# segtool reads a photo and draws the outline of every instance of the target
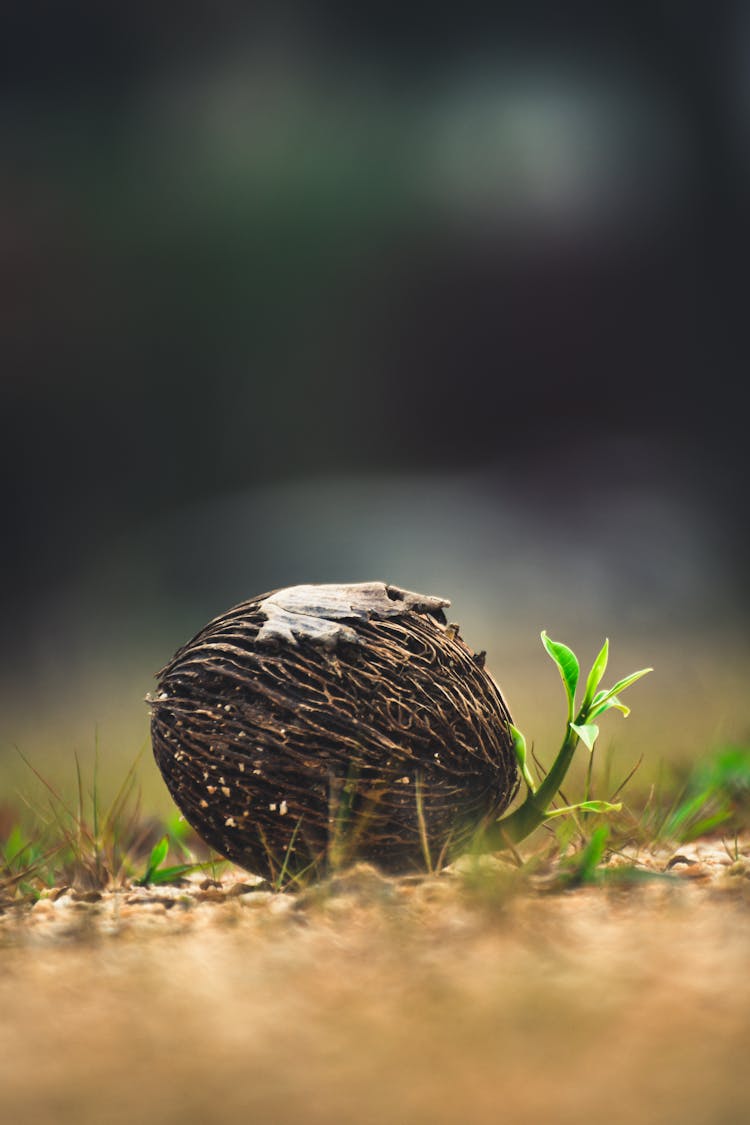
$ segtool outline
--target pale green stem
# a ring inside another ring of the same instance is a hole
[[[500,850],[523,840],[544,822],[549,807],[556,796],[564,780],[580,739],[569,724],[566,737],[551,768],[536,792],[529,791],[522,805],[508,816],[489,825],[482,834],[481,841],[483,850],[490,851]]]

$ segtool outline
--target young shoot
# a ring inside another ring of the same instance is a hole
[[[543,823],[557,816],[578,811],[598,813],[618,812],[622,805],[592,800],[554,810],[550,808],[565,778],[580,741],[592,752],[599,734],[597,720],[609,710],[618,710],[626,717],[630,711],[619,699],[620,694],[652,669],[642,669],[619,680],[609,689],[599,689],[607,666],[609,643],[606,639],[587,677],[580,706],[576,703],[580,672],[578,658],[569,647],[548,637],[543,630],[541,637],[544,648],[558,668],[567,698],[568,714],[562,745],[549,771],[542,782],[536,787],[528,769],[525,737],[512,723],[509,729],[519,769],[527,790],[525,800],[515,811],[490,825],[485,831],[485,844],[491,851],[511,847],[524,839]]]

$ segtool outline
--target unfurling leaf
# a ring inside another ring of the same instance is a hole
[[[532,793],[535,792],[535,785],[528,768],[527,761],[527,754],[526,741],[524,735],[511,722],[508,729],[512,739],[514,751],[519,768],[525,783],[527,787]]]
[[[612,688],[608,690],[607,697],[610,698],[620,693],[644,676],[654,670],[649,667],[640,670],[625,677],[615,683]]]
[[[581,709],[581,713],[584,717],[594,698],[596,690],[605,672],[608,660],[608,652],[609,642],[607,637],[601,650],[597,656],[593,664],[587,679],[584,697]]]
[[[630,712],[624,708],[617,697],[619,693],[653,670],[652,668],[645,668],[619,680],[612,688],[603,693],[599,691],[594,698],[594,703],[588,717],[592,719],[601,714],[611,706],[621,710],[625,714]]]
[[[603,702],[594,704],[590,710],[587,719],[592,720],[611,709],[619,710],[626,718],[630,713],[630,708],[625,705],[615,696],[607,696],[603,693],[606,698]]]

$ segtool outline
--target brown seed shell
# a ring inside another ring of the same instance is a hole
[[[510,715],[497,685],[441,612],[447,602],[376,582],[353,585],[293,587],[249,600],[213,620],[184,646],[159,675],[151,722],[154,756],[176,803],[195,830],[217,851],[254,873],[273,879],[365,858],[392,872],[425,867],[449,860],[485,819],[499,815],[512,800],[519,782],[509,729]]]

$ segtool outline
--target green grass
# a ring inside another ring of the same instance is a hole
[[[644,790],[637,787],[639,761],[619,779],[613,777],[613,755],[593,751],[583,781],[582,801],[574,802],[562,791],[549,811],[571,810],[565,817],[548,817],[522,852],[514,845],[501,866],[483,863],[480,855],[469,853],[461,867],[468,879],[502,895],[510,888],[528,887],[532,878],[546,871],[549,889],[565,890],[574,886],[634,882],[659,876],[643,867],[640,860],[653,849],[674,849],[709,833],[723,842],[731,858],[739,832],[750,827],[750,748],[731,746],[715,749],[686,773],[663,768],[658,782]],[[138,756],[107,805],[102,804],[100,769],[96,759],[90,781],[85,780],[78,759],[73,757],[71,797],[52,786],[27,762],[40,794],[33,802],[26,797],[4,807],[0,822],[0,906],[33,902],[51,888],[69,886],[81,892],[179,882],[188,873],[209,868],[215,875],[226,861],[211,855],[176,811],[165,823],[143,813],[138,782]],[[304,873],[288,873],[285,858],[272,889],[297,889],[305,884]],[[598,801],[623,804],[620,812],[604,815],[595,811]],[[429,847],[425,848],[425,875],[435,869]],[[540,785],[545,771],[533,758]],[[608,866],[611,856],[621,856],[620,866]]]
[[[165,822],[143,812],[138,770],[143,751],[135,758],[108,804],[103,803],[99,753],[97,748],[90,780],[85,779],[77,754],[72,760],[73,783],[68,793],[53,785],[24,757],[29,773],[38,782],[35,798],[19,794],[15,802],[4,806],[0,818],[0,906],[19,901],[34,901],[51,888],[67,886],[80,891],[97,891],[134,884],[143,885],[175,882],[191,871],[215,867],[226,862],[210,855],[177,811]],[[173,864],[164,866],[170,856]]]

